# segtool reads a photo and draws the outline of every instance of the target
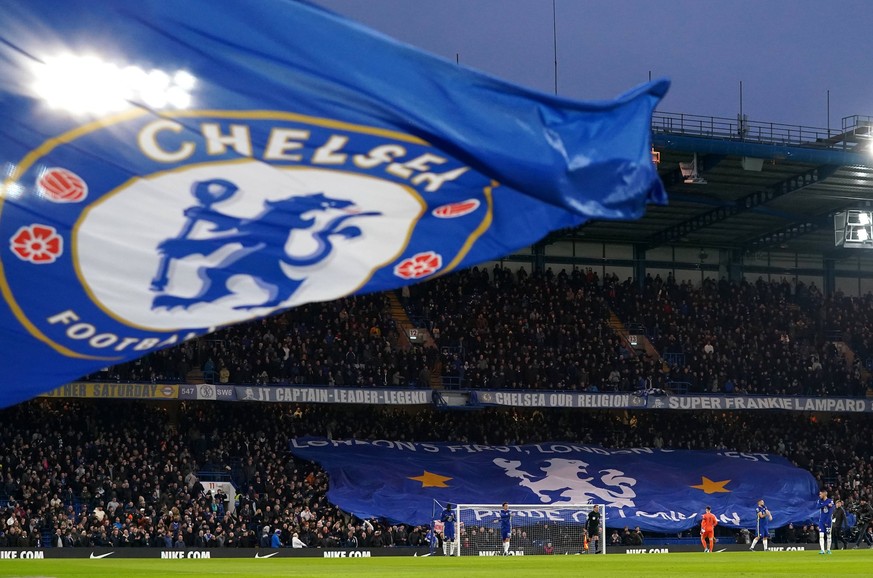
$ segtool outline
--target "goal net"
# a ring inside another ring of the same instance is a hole
[[[606,553],[606,523],[604,506],[591,504],[508,505],[509,515],[501,515],[502,504],[468,504],[452,505],[455,523],[455,541],[446,539],[446,529],[441,520],[448,504],[434,502],[435,529],[442,539],[444,555],[473,556],[515,555],[568,555]],[[504,535],[507,528],[509,537],[508,548],[504,547]],[[597,514],[591,514],[597,507]]]

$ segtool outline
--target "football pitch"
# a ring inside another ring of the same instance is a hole
[[[188,560],[13,560],[0,562],[0,577],[92,577],[199,576],[263,577],[268,576],[301,577],[351,576],[356,578],[409,577],[430,577],[443,574],[464,577],[496,577],[507,578],[578,575],[582,572],[611,577],[740,576],[870,576],[873,552],[866,550],[836,552],[828,557],[814,552],[731,552],[708,554],[701,553],[587,556],[474,557],[463,558],[427,557],[416,558],[386,557],[347,559],[321,559],[305,558],[266,560],[240,559]]]

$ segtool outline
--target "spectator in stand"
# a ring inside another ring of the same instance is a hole
[[[789,544],[798,542],[798,536],[795,528],[793,523],[789,523],[784,532],[784,541]]]
[[[261,529],[261,535],[258,544],[260,548],[271,548],[272,537],[270,534],[270,526],[264,525]]]
[[[622,540],[617,529],[613,529],[612,533],[610,537],[610,546],[618,546],[622,545]]]
[[[553,545],[551,541],[547,542],[546,542],[543,548],[543,553],[547,555],[553,555],[554,553],[554,549]]]

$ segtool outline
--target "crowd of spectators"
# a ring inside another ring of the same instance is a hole
[[[813,285],[808,286],[801,282],[792,285],[786,281],[729,283],[725,281],[706,280],[699,286],[648,276],[641,289],[629,290],[631,284],[628,280],[609,303],[624,319],[637,320],[646,327],[656,349],[668,359],[682,359],[670,367],[668,380],[686,384],[687,389],[694,392],[772,394],[819,396],[863,396],[868,386],[862,376],[861,356],[857,357],[851,363],[832,341],[827,339],[831,322],[824,313],[822,293]]]
[[[603,288],[595,276],[587,276],[577,269],[571,273],[528,275],[522,270],[518,273],[496,267],[491,271],[477,268],[435,280],[413,288],[410,307],[422,315],[443,355],[442,370],[444,375],[465,387],[504,389],[550,389],[629,390],[661,385],[662,374],[658,360],[633,353],[628,345],[609,326],[609,311]]]
[[[249,384],[293,384],[383,386],[430,386],[418,382],[427,363],[425,352],[397,346],[398,335],[385,295],[369,295],[323,303],[305,305],[275,316],[227,328],[204,338],[184,343],[176,347],[156,352],[131,362],[109,368],[91,378],[125,381],[162,382],[184,382],[191,370],[200,370],[208,381],[216,383]]]
[[[326,474],[315,465],[295,459],[287,452],[290,438],[309,435],[346,439],[386,439],[516,445],[562,439],[608,447],[657,447],[683,449],[718,449],[781,454],[812,473],[821,485],[852,506],[873,495],[873,467],[868,459],[873,426],[864,415],[813,416],[796,413],[731,412],[684,412],[678,420],[673,412],[587,411],[581,420],[579,410],[525,410],[493,409],[470,412],[448,412],[426,407],[415,411],[377,407],[192,402],[148,403],[129,401],[43,399],[32,401],[0,412],[0,445],[6,449],[0,457],[0,546],[227,547],[283,545],[314,547],[371,547],[425,544],[425,529],[372,520],[360,520],[328,503]],[[232,471],[238,496],[232,508],[225,495],[204,492],[199,478],[206,467]]]
[[[862,364],[866,348],[851,360],[833,341],[844,339],[859,348],[873,319],[873,299],[853,300],[838,295],[828,301],[833,306],[826,310],[821,292],[813,285],[783,281],[730,282],[706,280],[699,285],[648,275],[641,284],[630,278],[622,282],[612,273],[602,280],[591,269],[529,275],[496,268],[491,272],[475,269],[424,284],[413,293],[414,306],[423,312],[445,354],[445,371],[466,386],[634,391],[653,388],[696,393],[763,394],[858,397],[865,395],[871,378]],[[630,332],[647,336],[655,351],[647,356],[641,347],[631,352],[627,340],[619,339],[608,323],[614,314]],[[854,320],[853,330],[833,336],[844,317]]]
[[[402,299],[408,312],[434,338],[425,346],[413,346],[395,324],[387,295],[379,294],[303,306],[269,318],[227,328],[211,335],[87,377],[98,380],[184,382],[192,369],[200,371],[206,380],[215,383],[426,387],[439,383],[451,388],[529,389],[632,391],[651,388],[696,393],[761,394],[856,397],[865,395],[872,380],[864,362],[873,355],[873,295],[858,299],[837,295],[826,297],[813,285],[783,281],[730,282],[706,280],[699,285],[649,275],[640,283],[577,268],[533,274],[496,267],[470,269],[411,287]],[[615,331],[615,322],[632,332],[647,336],[654,349],[635,348]],[[855,352],[833,343],[844,340]]]
[[[857,354],[865,359],[873,359],[873,303],[873,294],[868,293],[862,297],[851,297],[838,293],[824,299],[822,305],[822,315],[827,319],[829,328],[839,333],[840,338],[847,343]]]
[[[314,465],[296,460],[287,453],[287,441],[296,435],[517,444],[560,439],[613,447],[647,446],[692,449],[725,449],[786,455],[851,505],[873,494],[873,466],[866,460],[873,427],[863,416],[810,416],[798,414],[702,413],[671,420],[670,413],[587,412],[583,421],[575,411],[483,410],[471,413],[389,409],[182,402],[168,405],[43,399],[2,411],[0,430],[0,545],[214,547],[289,545],[303,547],[423,545],[426,529],[355,518],[326,501],[326,475]],[[533,274],[496,267],[464,271],[416,286],[402,294],[405,307],[432,336],[433,346],[413,346],[396,326],[388,295],[371,295],[300,307],[270,318],[232,327],[88,377],[124,381],[184,382],[193,372],[214,383],[390,387],[429,387],[439,375],[449,387],[625,391],[660,389],[714,393],[862,396],[871,378],[862,361],[873,352],[873,297],[826,296],[804,283],[705,281],[699,286],[649,276],[641,283],[579,269]],[[234,479],[238,500],[204,490],[197,476],[208,463]],[[648,336],[654,351],[637,350],[614,330],[616,322]],[[837,346],[834,340],[846,341],[852,351]]]

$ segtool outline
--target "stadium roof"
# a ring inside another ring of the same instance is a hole
[[[645,217],[631,224],[597,221],[560,234],[565,239],[639,244],[649,249],[665,245],[687,245],[691,247],[717,247],[744,251],[781,250],[804,253],[846,255],[834,250],[833,214],[844,209],[873,206],[873,118],[856,116],[843,119],[841,129],[826,129],[657,112],[653,119],[653,144],[660,157],[659,172],[670,197],[669,207],[649,207]],[[696,155],[696,179],[686,176]],[[686,175],[679,164],[685,162]]]

